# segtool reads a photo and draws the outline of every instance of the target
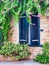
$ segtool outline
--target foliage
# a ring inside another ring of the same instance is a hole
[[[16,56],[16,59],[20,60],[18,59],[23,59],[27,58],[30,54],[29,50],[28,49],[28,45],[26,44],[22,44],[21,46],[20,44],[18,51],[19,55]]]
[[[49,56],[49,42],[46,42],[43,46],[43,54],[47,56]]]
[[[0,54],[7,56],[12,56],[11,52],[13,51],[14,45],[14,43],[13,45],[10,41],[10,43],[5,43],[2,47],[0,51]]]
[[[14,20],[15,20],[14,23],[16,24],[24,13],[26,13],[26,19],[29,21],[27,22],[31,22],[30,12],[32,14],[40,13],[41,14],[45,14],[47,8],[48,6],[49,7],[48,5],[47,7],[46,1],[47,0],[44,0],[41,4],[41,1],[39,0],[36,1],[38,2],[34,2],[34,0],[0,0],[0,23],[4,24],[2,25],[3,27],[4,36],[4,40],[7,41],[8,37],[8,35],[7,35],[10,28],[9,25],[10,27],[10,21],[13,16]],[[10,12],[10,16],[9,14]],[[11,16],[12,16],[12,17],[11,17]]]
[[[41,14],[42,12],[43,16],[46,11],[47,7],[46,0],[40,2],[41,8]]]
[[[49,42],[46,42],[43,46],[43,53],[42,54],[38,54],[34,60],[41,63],[49,63]]]
[[[2,47],[0,51],[0,54],[6,56],[11,56],[15,57],[16,60],[23,59],[27,58],[30,54],[30,52],[28,50],[28,45],[26,44],[21,44],[23,45],[19,44],[15,44],[11,42],[7,42],[9,43],[5,43]]]
[[[10,25],[11,17],[10,13],[7,13],[5,17],[6,17],[6,18],[2,24],[2,28],[4,37],[4,41],[8,41],[8,33],[10,29]],[[10,14],[10,18],[9,16]],[[7,18],[7,16],[8,16],[8,17]]]
[[[47,7],[49,7],[49,4],[47,4]]]
[[[38,54],[36,58],[37,59],[33,59],[36,61],[44,64],[46,63],[49,63],[49,56],[43,55]]]

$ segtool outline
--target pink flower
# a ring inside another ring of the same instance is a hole
[[[31,16],[28,17],[31,19]]]
[[[39,1],[43,1],[45,0],[41,0]]]
[[[31,14],[32,14],[32,12],[28,13]]]
[[[38,17],[42,16],[40,15],[42,14],[38,14]]]

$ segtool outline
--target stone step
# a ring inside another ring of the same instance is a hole
[[[36,54],[41,54],[42,52],[42,47],[29,47],[29,51],[31,52],[30,59],[32,59],[36,57],[38,55]]]

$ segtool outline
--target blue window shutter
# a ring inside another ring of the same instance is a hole
[[[26,21],[26,17],[24,17],[20,19],[19,26],[19,39],[20,43],[25,43],[23,42],[27,43],[28,39],[28,22]]]
[[[34,16],[36,17],[32,16],[32,24],[30,26],[30,33],[31,31],[30,36],[31,40],[29,41],[31,41],[30,45],[33,46],[39,46],[40,44],[40,18],[36,16]]]

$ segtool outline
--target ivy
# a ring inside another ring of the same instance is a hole
[[[4,34],[4,41],[8,41],[8,33],[10,29],[10,20],[11,20],[11,17],[9,17],[10,14],[9,13],[8,14],[6,14],[4,22],[2,23],[3,34]],[[8,16],[8,17],[7,17]]]
[[[13,16],[14,20],[15,20],[14,23],[15,25],[19,20],[21,16],[25,13],[26,13],[26,20],[30,23],[31,23],[31,19],[30,12],[32,16],[33,13],[34,14],[39,13],[43,15],[43,13],[44,15],[48,6],[49,8],[49,5],[46,4],[46,0],[44,0],[41,4],[41,1],[39,0],[36,1],[38,2],[34,2],[34,0],[0,0],[0,23],[2,23],[2,26],[4,34],[4,40],[6,41],[8,38],[8,32],[10,28],[10,21]],[[10,15],[9,13],[10,11]],[[12,16],[12,17],[11,17],[11,16]]]

